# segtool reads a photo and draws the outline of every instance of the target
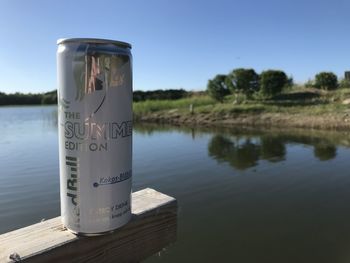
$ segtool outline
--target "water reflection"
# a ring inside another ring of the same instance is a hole
[[[321,161],[325,161],[330,160],[336,157],[337,152],[337,148],[333,145],[329,144],[323,144],[321,143],[314,146],[314,155]]]
[[[314,156],[321,161],[326,161],[334,159],[337,154],[337,147],[330,142],[319,138],[296,135],[288,135],[262,134],[250,135],[242,139],[242,135],[229,135],[217,134],[212,137],[208,145],[208,152],[209,156],[215,159],[219,162],[226,162],[236,169],[243,170],[256,166],[259,160],[266,160],[270,162],[280,162],[286,160],[287,144],[300,144],[313,146],[314,151]]]
[[[228,162],[232,166],[239,170],[243,170],[256,165],[259,159],[260,151],[260,145],[254,143],[249,139],[239,140],[233,141],[229,138],[225,136],[219,135],[215,135],[209,143],[208,148],[209,156],[214,158],[220,162]]]
[[[58,110],[56,106],[43,106],[44,110],[42,112],[42,120],[44,128],[52,129],[53,130],[57,130],[58,124]]]
[[[313,156],[320,161],[330,161],[337,157],[337,146],[350,147],[350,132],[328,131],[324,131],[296,129],[283,130],[279,129],[236,128],[202,127],[184,127],[154,124],[146,124],[134,123],[134,130],[140,134],[149,135],[161,132],[173,132],[182,133],[190,135],[193,140],[199,139],[203,136],[210,136],[208,144],[208,155],[220,163],[226,162],[236,169],[240,170],[244,170],[258,165],[260,159],[272,163],[278,163],[287,159],[287,149],[293,145],[300,145],[313,148]]]
[[[260,137],[261,143],[261,159],[267,160],[271,162],[277,162],[285,160],[286,150],[285,141],[281,138],[277,136],[270,136],[264,135]]]

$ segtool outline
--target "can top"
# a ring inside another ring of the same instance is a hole
[[[59,45],[60,44],[72,42],[88,43],[93,44],[112,44],[116,45],[120,47],[127,48],[131,48],[131,44],[130,44],[126,42],[119,41],[106,39],[90,38],[62,38],[57,40],[57,44]]]

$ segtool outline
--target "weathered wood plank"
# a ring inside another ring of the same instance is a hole
[[[177,216],[177,201],[173,198],[149,188],[132,193],[132,210],[133,216],[131,222],[111,234],[93,237],[80,237],[71,233],[64,228],[61,223],[60,217],[55,218],[0,235],[0,262],[16,262],[10,259],[10,255],[15,253],[19,255],[22,262],[124,262],[137,262],[159,251],[166,246],[176,240]]]

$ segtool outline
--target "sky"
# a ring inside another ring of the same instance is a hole
[[[294,78],[294,82],[303,82],[313,78],[315,74],[321,71],[332,71],[342,78],[345,70],[350,70],[350,14],[350,1],[344,0],[230,0],[200,1],[182,0],[98,1],[12,0],[0,0],[0,74],[1,80],[0,91],[8,93],[19,92],[44,92],[56,89],[56,41],[60,38],[80,37],[113,39],[132,43],[134,90],[174,89],[183,88],[187,90],[205,90],[208,80],[218,74],[226,74],[238,67],[253,68],[258,72],[269,69],[281,69]]]

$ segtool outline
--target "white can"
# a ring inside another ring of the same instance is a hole
[[[57,64],[58,86],[58,101],[60,183],[61,215],[64,225],[71,231],[78,234],[87,235],[103,234],[120,227],[128,222],[131,217],[132,156],[132,60],[129,43],[100,39],[76,39],[58,39]]]

